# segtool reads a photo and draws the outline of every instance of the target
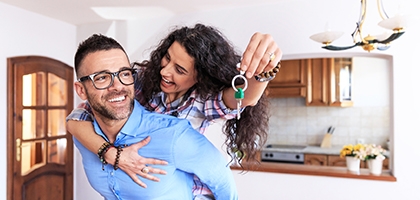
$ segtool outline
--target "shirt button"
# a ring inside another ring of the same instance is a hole
[[[114,174],[114,172],[111,172],[111,176],[115,175]]]

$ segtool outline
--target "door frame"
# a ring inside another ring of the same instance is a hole
[[[16,106],[15,100],[19,91],[15,88],[17,79],[16,74],[16,68],[15,63],[32,62],[40,62],[47,63],[54,66],[67,68],[71,68],[71,73],[68,77],[72,80],[67,80],[69,83],[67,89],[68,98],[67,101],[67,114],[69,114],[73,108],[74,104],[73,77],[73,68],[70,66],[60,61],[51,58],[40,56],[19,56],[7,58],[7,74],[8,78],[7,83],[7,150],[7,199],[12,200],[16,199],[14,193],[14,186],[15,182],[14,178],[15,168],[14,162],[17,156],[16,147],[15,123],[22,116],[16,116],[15,110]],[[66,199],[73,199],[73,143],[71,134],[66,131],[67,146],[66,150],[67,154],[66,158],[65,167],[67,172],[66,175],[65,188],[71,188],[71,191],[64,190]]]

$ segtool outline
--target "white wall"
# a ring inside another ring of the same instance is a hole
[[[2,113],[0,121],[6,123],[6,57],[19,55],[34,54],[48,56],[62,61],[71,65],[77,43],[94,32],[102,32],[116,37],[128,50],[132,60],[141,60],[148,57],[148,49],[167,33],[172,26],[179,24],[191,24],[198,22],[215,25],[237,46],[239,51],[243,51],[251,35],[256,31],[271,33],[284,52],[284,58],[290,59],[307,55],[323,55],[342,54],[337,52],[331,52],[321,49],[320,45],[309,39],[310,35],[324,30],[325,24],[328,20],[332,29],[345,31],[346,35],[336,42],[345,45],[351,43],[350,34],[358,17],[359,8],[358,1],[319,0],[315,1],[294,0],[259,6],[253,6],[209,12],[193,13],[172,17],[163,17],[145,20],[84,25],[77,27],[77,34],[74,26],[47,18],[0,3],[0,48],[0,66],[2,82],[0,89],[4,95],[0,95],[0,109]],[[392,142],[394,146],[394,166],[397,182],[389,182],[282,174],[249,172],[245,174],[235,173],[241,200],[270,199],[286,199],[290,200],[319,199],[331,200],[342,199],[370,199],[374,197],[380,199],[420,199],[420,194],[416,192],[419,177],[417,165],[420,154],[416,149],[419,138],[420,129],[417,125],[420,119],[420,109],[415,102],[420,96],[416,89],[419,70],[416,49],[420,43],[416,36],[420,33],[420,23],[416,23],[385,53],[393,56],[393,90],[394,96],[392,100],[394,119],[391,124],[394,134]],[[75,199],[100,199],[98,195],[88,187],[80,161],[80,157],[75,153]],[[415,13],[418,6],[417,0],[394,1],[390,0],[382,0],[390,16],[402,1],[406,3],[405,8]],[[6,134],[2,134],[0,139],[3,143],[2,160],[0,167],[1,176],[6,178]],[[0,188],[4,198],[6,195],[6,180],[0,181]],[[366,53],[358,48],[346,52]],[[1,132],[6,133],[6,126],[4,125]]]
[[[7,181],[7,154],[6,150],[7,146],[6,142],[7,140],[7,96],[13,94],[7,94],[7,58],[15,56],[34,55],[46,56],[63,62],[72,66],[74,53],[76,48],[75,42],[76,36],[76,26],[65,23],[49,18],[23,10],[0,2],[0,25],[1,29],[0,34],[0,94],[0,125],[0,156],[1,160],[0,165],[0,177],[3,177],[0,182],[0,199],[6,199]]]

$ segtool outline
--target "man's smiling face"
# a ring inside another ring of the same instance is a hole
[[[127,119],[133,109],[134,93],[134,85],[123,85],[117,77],[115,77],[112,84],[109,88],[100,90],[96,89],[90,79],[82,82],[78,90],[82,90],[79,96],[83,99],[87,99],[92,108],[95,117],[99,117],[110,120],[120,120]],[[130,64],[126,55],[121,49],[112,49],[110,50],[98,51],[93,53],[89,53],[82,61],[80,67],[80,73],[84,76],[104,71],[109,72],[116,72],[124,68],[129,68]]]

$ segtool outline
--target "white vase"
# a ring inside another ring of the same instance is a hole
[[[380,175],[382,172],[383,163],[383,159],[371,159],[367,161],[369,172],[374,175]]]
[[[360,159],[354,158],[356,157],[346,156],[346,165],[348,170],[352,172],[359,172],[360,170]]]

